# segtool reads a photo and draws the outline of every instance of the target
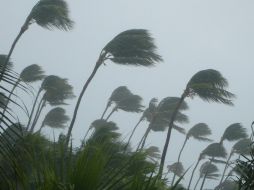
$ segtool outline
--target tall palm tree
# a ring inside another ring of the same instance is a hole
[[[102,120],[104,116],[110,106],[114,103],[116,104],[123,99],[131,94],[130,90],[125,86],[120,86],[114,90],[111,95],[109,99],[108,100],[106,107],[102,114],[101,118]]]
[[[147,119],[149,121],[149,125],[140,143],[140,145],[141,150],[144,146],[147,138],[151,130],[154,131],[165,131],[168,126],[171,117],[176,105],[179,100],[179,98],[175,97],[167,97],[163,99],[162,99],[158,105],[149,116]],[[188,105],[184,101],[178,111],[176,118],[176,122],[181,123],[187,123],[188,121],[188,117],[180,111],[188,110]],[[181,133],[185,134],[185,130],[175,124],[174,124],[173,128]]]
[[[9,60],[16,45],[16,44],[24,33],[25,32],[26,32],[31,24],[35,23],[44,28],[51,30],[55,28],[62,30],[68,31],[69,30],[73,27],[73,22],[69,17],[69,11],[67,3],[63,0],[39,0],[37,4],[33,7],[26,19],[17,36],[12,44],[7,57],[6,60],[5,65]],[[2,79],[2,75],[1,74],[0,80]],[[2,69],[5,70],[5,67]]]
[[[225,173],[229,165],[230,160],[234,154],[243,155],[249,155],[251,150],[251,140],[249,139],[242,139],[238,141],[233,145],[233,146],[229,155],[226,163],[222,174],[221,179],[218,186],[221,186],[222,183],[225,175]]]
[[[206,162],[202,164],[199,171],[200,171],[200,174],[198,179],[195,185],[194,190],[195,190],[200,180],[206,175],[206,178],[209,179],[217,179],[219,176],[219,174],[217,173],[219,170],[217,166],[213,164],[208,161],[206,161]]]
[[[41,80],[45,77],[44,72],[40,66],[36,64],[32,64],[23,69],[19,76],[19,77],[13,86],[11,92],[9,94],[7,103],[3,111],[3,115],[6,112],[7,108],[8,105],[12,95],[13,95],[14,91],[21,81],[25,82],[26,83],[31,83],[35,82],[39,80]]]
[[[192,182],[195,171],[201,160],[203,160],[206,156],[215,158],[213,157],[225,158],[227,154],[225,149],[221,143],[213,143],[209,145],[208,145],[200,154],[197,162],[192,172],[189,182],[188,187],[187,189],[189,190]],[[206,177],[205,175],[204,178]],[[204,183],[204,180],[203,181]]]
[[[40,129],[39,130],[38,129],[39,133],[44,126],[48,126],[52,128],[58,128],[62,129],[64,128],[66,123],[69,119],[70,118],[66,115],[66,111],[62,108],[60,107],[56,107],[56,108],[51,109],[46,115],[43,121],[42,122]]]
[[[225,104],[229,105],[233,105],[232,100],[233,96],[235,95],[225,89],[228,87],[228,83],[226,79],[221,75],[221,73],[215,70],[211,69],[206,69],[208,70],[202,70],[196,73],[189,81],[175,108],[174,112],[172,114],[169,125],[166,139],[165,144],[163,149],[161,161],[159,169],[159,176],[161,176],[164,166],[166,156],[169,143],[171,135],[171,133],[177,113],[183,102],[187,97],[193,97],[197,96],[201,98],[203,100],[207,102],[216,102]]]
[[[199,141],[211,142],[212,140],[208,138],[206,137],[210,135],[211,135],[211,130],[207,124],[203,123],[199,123],[195,125],[187,132],[187,133],[183,144],[178,156],[177,162],[180,162],[181,155],[186,144],[189,139],[191,138],[195,139]],[[174,184],[175,176],[175,174],[173,177],[172,184]]]
[[[156,47],[153,39],[150,35],[147,30],[139,29],[128,30],[123,32],[119,34],[106,45],[102,50],[91,74],[85,84],[79,96],[76,104],[71,122],[69,128],[66,139],[65,147],[67,148],[68,146],[72,130],[76,119],[79,106],[82,98],[89,84],[95,75],[100,66],[108,60],[113,62],[117,64],[127,65],[142,66],[146,66],[146,67],[154,65],[162,60],[161,56],[156,53]]]
[[[130,143],[131,139],[133,136],[137,128],[141,122],[145,120],[149,121],[152,116],[152,115],[155,110],[156,109],[158,100],[156,98],[152,98],[149,103],[149,104],[148,108],[145,109],[142,115],[137,123],[134,127],[128,140],[126,145],[127,147]]]
[[[171,172],[175,175],[179,177],[181,177],[184,173],[184,168],[181,162],[176,162],[172,164],[167,166],[167,168],[169,173]]]

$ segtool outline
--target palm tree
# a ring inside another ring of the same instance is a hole
[[[220,176],[219,175],[217,172],[219,171],[217,166],[213,164],[208,161],[207,161],[201,165],[200,170],[200,174],[198,179],[195,185],[194,190],[195,190],[200,180],[200,179],[204,178],[205,174],[206,176],[206,178],[211,179],[216,179]]]
[[[148,108],[145,109],[141,117],[133,129],[129,138],[126,145],[127,147],[130,143],[131,139],[133,136],[136,130],[140,123],[146,119],[148,122],[152,116],[152,115],[155,110],[156,109],[158,100],[156,98],[152,98],[149,103],[149,104]]]
[[[203,160],[205,157],[206,156],[214,158],[214,157],[225,158],[227,154],[225,149],[222,145],[221,143],[213,143],[209,145],[200,153],[200,154],[197,162],[192,172],[188,186],[188,190],[190,189],[191,184],[195,171],[201,160]],[[204,176],[204,179],[205,179],[206,176]],[[204,180],[203,179],[203,182],[204,184]]]
[[[243,155],[249,155],[251,150],[251,140],[249,139],[242,139],[238,141],[233,145],[233,146],[229,155],[223,171],[222,176],[220,182],[218,186],[221,186],[222,183],[225,175],[225,173],[230,163],[229,162],[231,158],[234,154]]]
[[[114,90],[111,95],[109,99],[108,100],[106,107],[101,117],[102,120],[104,116],[110,106],[114,103],[116,104],[123,99],[131,94],[130,90],[125,86],[120,86]]]
[[[175,119],[177,115],[179,109],[185,98],[190,97],[198,96],[199,97],[203,100],[207,102],[216,102],[225,104],[229,105],[233,105],[231,98],[235,95],[226,90],[227,86],[228,88],[228,83],[226,79],[221,75],[221,73],[215,70],[211,69],[206,69],[208,70],[203,70],[196,73],[189,81],[182,95],[177,104],[173,113],[172,114],[169,125],[168,130],[167,136],[163,150],[162,155],[161,161],[159,169],[159,176],[161,176],[164,166],[167,151],[171,135],[172,127],[173,129]]]
[[[61,105],[65,105],[66,103],[65,104],[66,99],[74,98],[73,92],[73,88],[68,82],[68,80],[54,75],[51,75],[46,77],[42,83],[40,88],[37,94],[31,113],[29,119],[28,126],[28,128],[31,121],[32,121],[32,117],[35,109],[36,104],[41,93],[44,91],[44,94],[43,94],[41,99],[38,104],[36,113],[34,117],[34,120],[31,126],[30,131],[32,132],[43,108],[47,105],[45,104],[48,103],[53,106]]]
[[[73,27],[73,22],[69,17],[69,11],[67,3],[63,0],[39,0],[37,4],[33,7],[26,19],[25,22],[21,28],[20,31],[12,44],[5,62],[5,65],[9,62],[9,60],[16,45],[16,44],[24,33],[25,32],[26,32],[31,24],[35,23],[44,28],[51,30],[55,28],[62,30],[68,31],[69,30]],[[6,70],[4,65],[3,70]],[[1,74],[0,80],[2,79],[2,75]]]
[[[152,66],[163,60],[156,52],[156,47],[153,39],[150,35],[147,30],[139,29],[133,29],[129,30],[123,32],[119,34],[106,45],[102,50],[91,74],[85,84],[79,96],[76,104],[71,122],[69,128],[66,138],[65,148],[69,147],[68,146],[72,130],[76,119],[79,106],[82,98],[89,84],[95,75],[100,66],[108,60],[113,62],[117,64],[127,65],[142,66]]]
[[[183,144],[178,156],[177,162],[180,162],[181,155],[186,144],[188,140],[192,137],[192,138],[200,141],[211,142],[212,140],[206,137],[209,135],[211,135],[211,130],[208,126],[207,124],[203,123],[199,123],[195,125],[187,132],[187,133]],[[172,185],[174,184],[175,176],[175,175],[173,176]]]
[[[148,147],[146,150],[145,148],[146,155],[147,153],[147,158],[148,158],[154,162],[157,162],[158,159],[160,159],[161,154],[160,156],[160,151],[158,147],[154,146],[152,146]]]
[[[64,128],[66,123],[69,119],[70,118],[66,115],[66,111],[62,108],[60,107],[56,107],[56,108],[51,109],[46,115],[43,121],[42,122],[40,129],[38,131],[39,133],[44,126],[48,126],[52,128],[58,128],[62,129]]]
[[[172,115],[173,110],[174,110],[176,105],[179,100],[179,98],[175,97],[167,97],[163,99],[162,99],[158,105],[154,108],[153,113],[149,113],[147,120],[149,121],[149,125],[139,145],[141,149],[144,147],[147,137],[151,130],[154,131],[165,131],[168,126],[168,124]],[[188,117],[184,114],[180,112],[188,109],[187,103],[183,102],[181,106],[178,111],[176,118],[176,122],[181,123],[187,123],[188,121]],[[174,124],[173,128],[181,133],[185,134],[185,130],[182,128]]]
[[[33,64],[23,69],[19,76],[19,77],[13,86],[11,92],[9,93],[8,100],[5,107],[3,111],[3,115],[6,112],[8,104],[9,104],[9,99],[10,101],[12,94],[13,96],[14,91],[21,81],[25,82],[26,83],[31,83],[35,82],[39,80],[41,80],[45,77],[44,72],[40,66],[36,64]],[[1,124],[1,120],[0,122]]]

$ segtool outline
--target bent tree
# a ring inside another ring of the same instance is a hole
[[[171,133],[177,113],[181,105],[185,99],[185,98],[190,97],[198,96],[199,97],[203,100],[207,102],[215,102],[222,103],[228,105],[233,105],[232,100],[232,99],[235,95],[225,89],[228,87],[228,83],[226,79],[223,77],[219,71],[211,69],[206,69],[208,70],[202,70],[198,72],[191,78],[179,100],[171,117],[168,129],[168,131],[165,143],[162,154],[162,156],[159,168],[159,176],[161,176],[163,171],[166,156],[168,147],[170,141]]]
[[[123,32],[119,34],[108,43],[102,50],[97,61],[91,74],[85,83],[78,98],[74,111],[70,125],[68,131],[65,144],[65,148],[67,149],[69,142],[72,130],[76,119],[78,110],[83,96],[88,86],[94,77],[97,71],[101,65],[105,63],[105,61],[111,61],[114,63],[124,65],[143,66],[148,67],[154,65],[162,60],[161,56],[156,53],[156,47],[154,43],[154,39],[151,36],[147,30],[141,29],[132,29]]]

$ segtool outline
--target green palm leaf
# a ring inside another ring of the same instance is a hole
[[[203,123],[199,123],[195,125],[188,131],[188,132],[186,136],[187,136],[187,138],[193,137],[195,139],[202,141],[206,141],[210,142],[213,141],[208,138],[206,138],[206,136],[211,135],[211,130],[208,126],[207,124]]]
[[[43,121],[43,124],[48,126],[52,128],[63,128],[67,127],[65,125],[68,120],[69,120],[69,118],[66,114],[66,112],[63,108],[57,107],[52,109],[51,109],[46,115]]]
[[[181,162],[176,162],[171,165],[168,165],[167,167],[168,171],[173,173],[179,177],[181,177],[183,175],[184,171],[184,170],[183,166]]]
[[[25,82],[35,82],[39,80],[41,80],[45,77],[44,72],[40,66],[36,64],[31,64],[33,65],[30,65],[24,69],[23,70],[20,75],[20,78]]]
[[[218,175],[219,176],[217,172],[219,171],[218,167],[215,165],[211,163],[209,162],[211,161],[206,161],[208,162],[203,163],[200,168],[200,177],[203,178],[206,174],[206,178],[211,179],[217,179]]]
[[[32,9],[28,17],[27,18],[27,23],[31,24],[35,22],[42,27],[48,29],[52,30],[50,29],[56,28],[62,30],[68,30],[72,29],[73,25],[73,21],[69,18],[69,11],[67,3],[63,0],[40,0]]]
[[[186,93],[190,96],[196,95],[198,96],[205,101],[212,102],[216,102],[231,105],[233,105],[232,100],[235,96],[234,94],[233,94],[224,89],[228,87],[228,83],[227,81],[221,74],[221,73],[215,70],[211,69],[206,69],[208,70],[204,70],[200,71],[193,76],[190,80],[187,85],[187,89]]]
[[[131,65],[144,66],[151,66],[158,62],[162,61],[162,58],[156,52],[156,47],[153,39],[150,35],[147,30],[139,29],[131,29],[133,30],[128,30],[123,32],[118,35],[107,44],[103,49],[105,52],[105,54],[108,54],[108,58],[115,63],[127,65],[127,64]]]
[[[242,139],[240,140],[233,145],[232,149],[233,153],[235,153],[241,155],[249,155],[251,152],[251,145],[252,143],[250,139]]]
[[[232,124],[226,128],[226,129],[223,134],[221,138],[221,142],[225,140],[232,141],[238,140],[242,138],[247,138],[248,134],[247,136],[246,128],[245,128],[239,123],[234,123]]]
[[[202,157],[203,156],[215,157],[226,158],[227,154],[225,149],[222,144],[218,143],[213,143],[209,145],[201,152]]]

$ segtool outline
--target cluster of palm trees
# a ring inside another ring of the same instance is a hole
[[[67,79],[52,75],[46,76],[42,68],[35,64],[28,66],[19,74],[13,71],[13,64],[10,60],[17,42],[28,29],[31,24],[35,23],[46,29],[58,29],[67,31],[72,29],[74,23],[69,17],[69,11],[67,3],[63,0],[39,0],[28,15],[12,45],[7,55],[0,55],[0,87],[1,91],[0,102],[0,189],[33,189],[72,190],[77,189],[102,190],[115,190],[119,189],[128,190],[154,190],[185,189],[180,183],[188,171],[192,169],[191,175],[187,189],[191,188],[193,177],[198,166],[202,162],[198,179],[193,188],[196,189],[200,184],[200,190],[204,188],[206,180],[221,178],[216,189],[237,188],[237,184],[229,178],[232,174],[242,176],[241,167],[232,167],[232,155],[248,155],[251,151],[252,136],[248,137],[246,130],[240,123],[234,123],[226,128],[219,142],[209,144],[200,154],[196,165],[192,168],[185,170],[181,161],[181,157],[184,149],[191,138],[201,141],[212,142],[208,137],[212,132],[206,123],[198,123],[186,132],[181,125],[188,122],[188,116],[182,113],[188,109],[186,98],[198,97],[207,102],[215,102],[233,106],[233,99],[235,95],[227,90],[228,82],[219,71],[212,69],[200,70],[190,79],[180,97],[167,97],[160,100],[152,98],[147,108],[142,105],[142,98],[138,95],[134,94],[125,86],[120,86],[113,91],[107,102],[101,118],[96,120],[88,127],[81,147],[73,147],[71,138],[81,101],[97,71],[103,64],[114,63],[121,65],[129,65],[151,67],[162,61],[161,57],[157,52],[157,48],[151,35],[146,29],[131,29],[120,33],[102,48],[92,72],[84,84],[76,103],[72,117],[67,116],[63,106],[67,104],[66,101],[75,97],[73,93],[73,87],[69,84]],[[126,142],[121,139],[117,124],[109,120],[113,114],[120,110],[142,114]],[[168,171],[166,171],[165,162],[171,137],[172,128],[186,136],[176,162],[167,166]],[[161,156],[157,147],[146,147],[146,141],[150,132],[166,131],[167,135]],[[42,129],[46,126],[56,129],[68,127],[67,135],[62,134],[57,138],[49,140],[42,135]],[[136,147],[132,146],[133,136],[137,128],[143,121],[147,121],[147,126],[143,136]],[[32,97],[36,93],[31,110],[18,94],[14,91],[22,90]],[[237,141],[233,146],[228,156],[223,144],[224,141]],[[27,121],[21,124],[17,117],[17,108],[27,115]],[[223,174],[219,176],[217,164],[224,164]],[[32,83],[40,83],[39,90],[35,90]],[[168,175],[173,172],[172,180]],[[46,113],[42,113],[46,110],[50,110]],[[88,139],[88,133],[92,132]]]

